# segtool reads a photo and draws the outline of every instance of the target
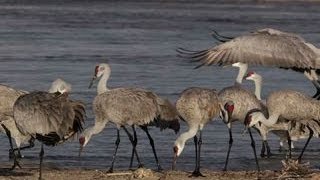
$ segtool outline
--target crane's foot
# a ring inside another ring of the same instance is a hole
[[[106,173],[113,173],[113,168],[109,168]]]
[[[280,152],[285,152],[286,150],[284,147],[280,146],[278,150]]]
[[[21,170],[22,168],[17,160],[15,158],[14,163],[10,170],[13,170],[17,167],[19,167]]]
[[[269,151],[267,153],[267,158],[269,158],[274,155]]]
[[[158,172],[162,172],[163,170],[163,169],[159,164],[158,166]]]
[[[20,159],[24,157],[21,155],[21,152],[20,154],[18,150],[18,154],[15,154],[15,153],[14,149],[13,152],[10,148],[9,153],[9,159],[12,159],[16,158]]]
[[[139,168],[143,168],[145,166],[143,164],[139,164],[138,167]]]
[[[188,177],[207,177],[203,175],[199,170],[197,170],[193,171],[193,173]]]

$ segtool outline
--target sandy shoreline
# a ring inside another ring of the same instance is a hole
[[[170,171],[156,172],[149,169],[140,169],[133,171],[116,171],[113,173],[107,173],[103,170],[96,170],[74,169],[54,169],[44,168],[43,173],[43,179],[49,179],[60,180],[64,179],[73,180],[98,179],[118,180],[123,179],[146,179],[177,180],[188,179],[191,172],[181,171]],[[235,179],[240,180],[257,179],[257,175],[256,171],[229,171],[225,172],[221,171],[212,171],[203,169],[202,172],[206,177],[201,177],[201,179],[231,180]],[[29,180],[38,179],[38,169],[34,168],[27,168],[19,169],[12,171],[2,168],[0,171],[0,179]],[[260,179],[286,179],[290,178],[301,179],[320,179],[320,172],[316,172],[314,171],[303,176],[284,175],[279,171],[263,171],[259,175]]]

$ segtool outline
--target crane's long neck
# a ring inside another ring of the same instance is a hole
[[[255,94],[258,100],[261,100],[261,96],[262,82],[262,78],[261,77],[257,77],[254,81],[255,85]]]
[[[241,84],[242,84],[242,81],[247,71],[248,67],[248,65],[243,63],[242,63],[238,65],[239,69],[239,71],[236,79],[236,83]]]
[[[191,138],[195,136],[196,135],[198,130],[198,126],[191,126],[187,132],[183,133],[179,136],[175,142],[175,144],[180,144],[183,148],[184,146],[186,141]]]
[[[87,140],[87,143],[91,138],[91,136],[99,133],[103,130],[107,122],[107,121],[102,122],[98,122],[96,121],[94,125],[95,126],[88,127],[90,128],[85,129],[84,133],[83,133]]]
[[[109,78],[110,74],[110,72],[106,72],[108,73],[104,73],[100,79],[97,87],[97,91],[98,95],[106,92],[110,90],[107,88],[107,82]]]
[[[279,116],[278,114],[274,114],[270,115],[268,119],[266,119],[263,113],[259,113],[258,120],[258,121],[262,122],[265,126],[270,127],[277,123]]]

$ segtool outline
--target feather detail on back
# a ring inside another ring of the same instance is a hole
[[[136,88],[116,88],[101,94],[96,97],[93,103],[93,107],[96,117],[96,121],[100,121],[107,120],[111,121],[119,125],[130,125],[134,124],[139,126],[148,125],[154,125],[158,124],[158,128],[161,124],[166,124],[171,120],[175,121],[178,116],[174,115],[175,109],[172,109],[172,106],[169,101],[160,99],[155,93],[148,91],[144,89]],[[155,123],[157,122],[164,121],[162,120],[169,121],[166,123]],[[160,128],[164,128],[164,126]]]
[[[196,87],[192,87],[183,91],[180,96],[176,103],[176,107],[179,113],[182,118],[179,118],[187,122],[189,126],[193,126],[195,124],[199,125],[200,124],[204,124],[208,122],[210,120],[216,117],[218,117],[220,110],[220,104],[219,106],[220,101],[217,94],[216,90],[212,89],[200,88]]]
[[[23,134],[29,134],[34,137],[48,145],[54,145],[69,138],[74,134],[82,130],[82,125],[86,117],[85,118],[84,104],[79,102],[69,100],[67,94],[63,94],[42,92],[32,92],[32,93],[20,96],[17,100],[14,105],[14,118],[18,128]]]
[[[26,91],[18,90],[17,90],[5,85],[0,85],[0,95],[1,93],[0,100],[0,113],[10,113],[12,114],[14,102],[22,95],[23,95],[27,93]]]

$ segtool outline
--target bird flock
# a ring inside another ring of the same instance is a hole
[[[100,132],[110,123],[115,124],[117,131],[114,151],[108,173],[112,173],[120,141],[120,129],[124,130],[128,137],[132,146],[131,158],[129,166],[131,169],[135,156],[140,167],[143,166],[136,148],[138,144],[136,129],[138,127],[146,133],[159,171],[163,170],[161,166],[157,155],[155,143],[149,132],[149,127],[154,126],[162,129],[170,129],[178,134],[181,121],[189,126],[187,131],[180,134],[173,143],[173,156],[172,169],[175,169],[177,160],[183,151],[186,141],[193,138],[195,146],[195,168],[191,175],[196,177],[203,176],[200,170],[202,138],[203,128],[209,121],[221,118],[228,128],[229,140],[225,164],[222,170],[227,170],[229,157],[233,143],[232,124],[236,121],[240,121],[249,133],[258,173],[260,169],[251,128],[256,129],[261,137],[262,146],[260,156],[265,157],[272,156],[271,150],[268,144],[268,133],[272,132],[279,137],[281,150],[288,143],[288,158],[291,158],[291,150],[294,146],[293,142],[302,139],[307,139],[298,159],[299,163],[309,142],[312,137],[318,137],[320,132],[320,82],[318,76],[320,65],[320,50],[296,34],[268,28],[234,38],[220,35],[214,30],[212,36],[219,41],[219,45],[203,50],[197,51],[177,48],[178,56],[198,64],[195,69],[205,65],[232,66],[238,68],[239,71],[234,84],[220,90],[197,87],[190,87],[181,92],[175,104],[151,91],[141,88],[126,87],[110,88],[107,83],[111,73],[111,69],[108,63],[102,63],[96,66],[89,88],[97,81],[97,95],[93,100],[94,126],[83,128],[86,118],[86,108],[84,102],[70,99],[71,85],[60,78],[55,80],[48,91],[39,91],[29,92],[15,89],[5,85],[0,85],[0,130],[8,136],[10,147],[9,156],[13,158],[14,163],[12,168],[20,167],[19,160],[22,156],[20,150],[33,147],[35,139],[41,142],[39,174],[39,179],[42,179],[42,164],[44,153],[44,145],[55,146],[65,142],[75,136],[79,138],[80,149],[79,156],[92,137]],[[302,73],[312,82],[316,89],[316,93],[312,97],[293,90],[285,89],[271,92],[265,100],[261,99],[262,83],[262,77],[256,72],[248,71],[250,65],[289,69]],[[242,86],[243,80],[253,81],[255,88],[254,93]],[[17,148],[13,147],[12,138],[15,142]],[[22,148],[21,144],[28,144]]]

